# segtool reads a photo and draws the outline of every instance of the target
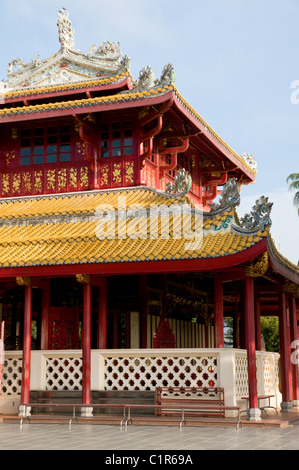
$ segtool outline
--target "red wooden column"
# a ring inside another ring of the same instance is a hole
[[[140,342],[141,348],[147,348],[147,276],[145,275],[140,275],[138,279],[138,296],[139,300],[140,318]]]
[[[258,407],[257,390],[257,381],[256,358],[255,333],[255,328],[254,295],[254,281],[252,277],[245,277],[244,283],[244,287],[245,331],[246,344],[247,352],[248,374],[249,404],[248,415],[248,420],[257,421],[261,420],[261,411]]]
[[[283,411],[290,411],[292,407],[292,382],[291,359],[291,353],[288,330],[288,315],[286,301],[286,294],[281,291],[279,297],[280,308],[279,317],[280,348],[281,379],[282,395],[282,402],[281,406]]]
[[[82,368],[83,366],[82,381],[82,398],[83,404],[91,404],[91,287],[90,283],[86,283],[83,288],[84,292],[83,299],[84,297],[83,314],[83,338],[82,345],[83,361]]]
[[[292,373],[293,395],[293,403],[292,401],[293,408],[299,408],[299,381],[298,358],[298,342],[297,325],[296,302],[296,298],[292,295],[289,302],[290,308],[290,325],[291,339],[290,337],[293,352],[295,352],[293,360],[291,360],[292,366]],[[292,359],[293,353],[291,357]]]
[[[107,349],[107,279],[105,278],[101,280],[101,284],[99,288],[99,295],[98,316],[98,349]]]
[[[261,351],[262,347],[261,340],[261,329],[260,314],[261,310],[260,305],[260,298],[257,296],[256,295],[255,302],[255,308],[256,328],[256,350]]]
[[[223,319],[224,315],[223,314],[223,282],[219,279],[217,275],[215,275],[214,280],[214,338],[215,348],[224,348],[224,338]]]
[[[235,348],[239,348],[240,339],[239,336],[239,302],[235,301],[233,305],[233,347]]]
[[[42,287],[42,303],[41,326],[41,349],[44,350],[48,350],[49,348],[49,318],[50,296],[50,279],[47,279]]]
[[[81,341],[82,353],[82,404],[87,405],[91,405],[91,289],[90,276],[82,274],[76,275],[77,281],[83,284],[83,328]],[[92,416],[92,407],[82,407],[81,411],[81,415],[88,416]]]
[[[24,317],[23,340],[23,347],[22,370],[22,379],[20,409],[20,415],[24,415],[25,410],[21,406],[29,403],[30,383],[31,361],[31,334],[32,312],[32,293],[31,278],[18,278],[17,283],[25,286],[24,301]],[[30,413],[28,409],[29,415]]]

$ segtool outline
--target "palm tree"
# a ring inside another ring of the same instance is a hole
[[[289,184],[289,188],[291,191],[295,190],[296,192],[294,196],[294,204],[298,209],[298,216],[299,214],[299,173],[293,173],[289,175],[287,179],[287,183]]]

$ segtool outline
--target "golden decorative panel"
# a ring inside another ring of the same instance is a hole
[[[46,185],[47,190],[51,190],[55,191],[56,187],[56,173],[54,169],[52,170],[47,170]]]
[[[12,185],[12,189],[14,194],[20,194],[21,190],[21,174],[14,174],[13,176]]]
[[[42,180],[43,172],[41,171],[35,171],[34,174],[34,192],[40,194],[42,193],[43,189],[43,185]]]
[[[103,186],[108,185],[109,183],[109,166],[106,164],[102,166],[100,172],[100,185]]]
[[[62,169],[58,171],[57,182],[57,191],[66,190],[67,186],[67,176],[66,169]]]
[[[70,168],[69,173],[69,185],[74,188],[77,188],[78,182],[77,169],[75,168]]]
[[[24,192],[28,193],[32,192],[32,180],[31,173],[29,172],[25,172],[27,173],[23,173],[23,188]]]
[[[134,162],[126,162],[125,165],[125,182],[128,183],[134,183]]]
[[[5,195],[9,193],[10,191],[10,181],[9,174],[3,174],[2,177],[2,194]]]
[[[88,187],[89,183],[88,171],[88,167],[82,167],[80,170],[80,184],[81,188],[83,188]]]
[[[113,165],[113,172],[112,176],[113,180],[113,183],[121,183],[121,164],[119,163]]]

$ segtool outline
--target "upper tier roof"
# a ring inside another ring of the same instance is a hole
[[[156,106],[168,100],[173,100],[173,106],[203,135],[215,145],[228,159],[241,168],[249,182],[254,182],[256,171],[256,163],[251,154],[244,153],[240,156],[226,143],[184,99],[174,85],[174,69],[170,63],[165,66],[159,79],[155,79],[152,69],[148,66],[143,68],[140,73],[138,78],[135,82],[130,72],[130,60],[128,56],[123,56],[118,43],[105,42],[100,46],[92,46],[87,54],[80,52],[74,48],[74,31],[67,11],[63,9],[59,13],[58,22],[60,50],[49,58],[42,60],[36,55],[29,64],[24,63],[22,59],[12,59],[7,69],[8,80],[0,83],[0,94],[3,98],[0,107],[0,123],[38,119],[59,116],[123,109],[128,106],[135,107]]]

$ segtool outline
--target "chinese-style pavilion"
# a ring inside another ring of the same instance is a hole
[[[20,405],[28,403],[31,389],[68,390],[78,380],[75,389],[82,390],[82,404],[92,404],[92,389],[152,389],[160,380],[169,384],[182,385],[214,384],[226,374],[220,369],[213,375],[216,361],[203,372],[203,368],[215,351],[224,350],[224,316],[233,317],[234,351],[246,351],[246,391],[249,395],[250,419],[260,419],[257,400],[259,383],[256,354],[263,349],[260,330],[260,315],[278,315],[280,328],[280,389],[283,409],[298,405],[298,367],[291,360],[292,346],[298,335],[299,303],[299,269],[278,253],[270,233],[271,204],[264,196],[258,200],[251,213],[239,220],[236,209],[240,201],[241,186],[255,182],[256,162],[250,154],[237,155],[184,99],[175,87],[173,66],[166,65],[159,79],[155,79],[151,67],[145,67],[135,82],[130,73],[130,59],[121,53],[119,44],[107,42],[85,54],[74,49],[74,32],[67,11],[61,10],[58,20],[60,50],[45,61],[36,56],[29,64],[15,58],[9,64],[6,81],[1,83],[0,124],[1,145],[0,190],[0,266],[1,320],[5,322],[5,348],[7,360],[3,367],[2,400],[19,397]],[[153,370],[140,369],[137,374],[137,361],[120,380],[119,358],[135,351],[140,363],[148,353],[161,358],[161,352],[173,360],[184,350],[189,358],[197,353],[206,360],[186,379],[187,373],[147,379]],[[93,369],[92,359],[97,350],[105,359],[105,378],[94,385],[99,369]],[[32,385],[34,372],[40,377],[48,366],[45,382]],[[77,375],[68,380],[77,366]]]

